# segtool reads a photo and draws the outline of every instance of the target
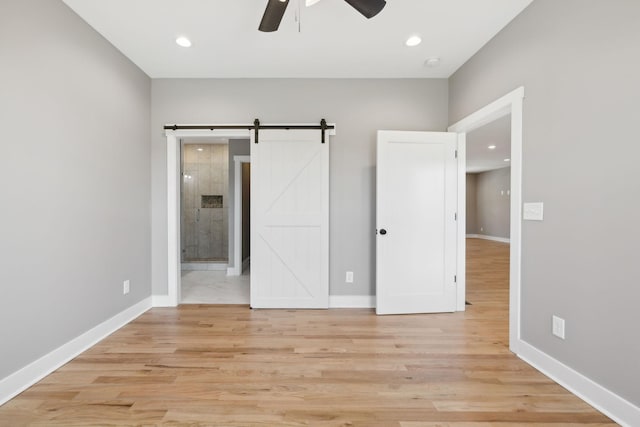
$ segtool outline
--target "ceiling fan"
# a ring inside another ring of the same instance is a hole
[[[268,2],[263,17],[259,26],[259,30],[263,32],[270,32],[277,31],[290,0],[268,0]],[[376,15],[386,6],[386,0],[344,0],[369,20]],[[320,0],[306,0],[306,5],[311,6]]]

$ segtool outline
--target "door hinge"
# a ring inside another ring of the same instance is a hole
[[[457,275],[454,275],[454,283],[457,283]]]
[[[455,213],[454,215],[454,219],[456,222],[458,218],[457,217],[457,213]]]
[[[458,156],[458,150],[455,150],[455,157],[457,160]]]

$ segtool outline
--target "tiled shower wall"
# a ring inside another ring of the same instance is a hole
[[[182,222],[181,227],[182,261],[221,261],[226,262],[228,258],[228,218],[229,214],[228,201],[228,144],[185,144],[183,148]],[[202,207],[211,205],[203,204],[203,196],[222,196],[222,207]]]

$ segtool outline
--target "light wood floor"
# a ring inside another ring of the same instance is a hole
[[[371,310],[341,309],[320,311],[252,310],[242,306],[212,306],[186,305],[177,309],[165,308],[151,310],[0,408],[0,426],[41,425],[45,426],[134,425],[198,426],[202,425],[247,426],[397,426],[408,427],[449,426],[576,425],[615,425],[601,414],[511,354],[507,347],[507,303],[508,245],[486,241],[469,240],[468,299],[472,304],[465,313],[376,317]]]

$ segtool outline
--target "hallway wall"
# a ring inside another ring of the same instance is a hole
[[[510,235],[510,178],[511,168],[509,167],[479,173],[467,174],[467,234],[475,234],[509,239]],[[471,232],[469,225],[473,227]]]

